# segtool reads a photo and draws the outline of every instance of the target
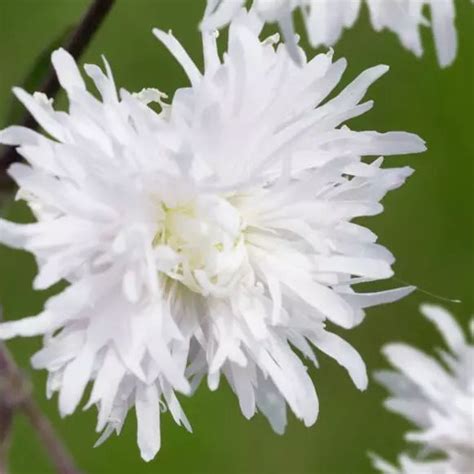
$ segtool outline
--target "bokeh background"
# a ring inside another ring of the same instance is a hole
[[[424,30],[425,56],[420,60],[402,48],[393,33],[375,33],[369,26],[366,9],[354,29],[347,31],[335,49],[335,56],[350,59],[345,83],[369,66],[386,62],[392,70],[372,87],[369,94],[376,104],[372,111],[352,122],[353,128],[414,131],[427,141],[428,151],[422,155],[387,158],[386,165],[411,165],[416,171],[405,187],[387,196],[384,214],[371,219],[368,223],[397,257],[395,269],[399,278],[438,296],[461,299],[461,304],[446,303],[465,327],[473,310],[473,253],[474,65],[474,9],[468,0],[456,1],[460,50],[455,65],[445,70],[438,69],[430,30]],[[32,373],[28,359],[40,346],[40,339],[9,341],[8,346],[33,381],[35,395],[71,450],[82,470],[88,473],[123,473],[336,474],[373,472],[366,452],[374,451],[392,460],[403,447],[402,433],[409,427],[405,421],[383,409],[384,390],[372,382],[366,393],[357,392],[343,369],[323,355],[320,370],[310,369],[320,396],[321,413],[316,425],[308,429],[291,416],[285,436],[276,436],[260,414],[249,422],[240,414],[238,403],[224,382],[216,393],[202,386],[193,398],[181,400],[195,431],[193,435],[176,426],[167,414],[162,417],[162,449],[153,463],[141,462],[136,446],[134,413],[130,413],[122,435],[93,450],[96,437],[94,409],[60,420],[55,400],[44,399],[45,373]],[[118,84],[131,90],[154,86],[170,94],[187,83],[182,71],[150,32],[153,26],[172,30],[201,65],[198,23],[204,8],[204,0],[120,0],[80,61],[97,63],[104,53],[112,65]],[[79,19],[90,0],[0,0],[0,127],[8,124],[12,101],[11,87],[22,83],[38,55]],[[336,329],[361,352],[370,371],[387,366],[379,350],[388,341],[403,340],[428,350],[442,343],[434,328],[417,313],[420,302],[436,300],[420,290],[400,303],[370,310],[364,324],[349,332]],[[0,297],[7,320],[38,313],[49,292],[34,292],[31,286],[36,267],[30,255],[0,246]],[[11,474],[38,474],[54,472],[34,434],[20,415],[15,420],[11,457]],[[22,203],[3,202],[2,214],[13,220],[28,221],[31,217]],[[403,285],[394,279],[384,286]]]

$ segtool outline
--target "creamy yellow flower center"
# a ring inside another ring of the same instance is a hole
[[[204,295],[226,296],[245,271],[247,256],[244,240],[242,219],[237,209],[224,198],[214,195],[203,195],[190,202],[173,206],[161,205],[160,225],[153,242],[156,251],[159,269],[170,277],[181,282],[191,290]]]

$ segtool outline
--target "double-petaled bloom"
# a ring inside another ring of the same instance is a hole
[[[373,455],[374,466],[380,471],[386,474],[464,474],[472,471],[474,463],[474,346],[471,341],[474,336],[474,319],[470,324],[470,334],[466,337],[461,328],[451,314],[439,306],[423,305],[420,311],[438,328],[449,350],[438,350],[439,359],[429,356],[414,347],[399,343],[386,345],[384,352],[396,371],[382,371],[376,374],[377,379],[391,392],[385,404],[387,409],[403,416],[413,423],[418,430],[410,432],[405,436],[407,440],[418,445],[418,454],[414,457],[406,453],[400,455],[398,468]]]
[[[439,64],[443,67],[449,66],[455,59],[457,51],[457,38],[455,24],[455,9],[454,0],[282,0],[253,0],[254,7],[263,21],[272,23],[277,22],[286,40],[290,53],[299,62],[299,55],[295,39],[292,15],[294,10],[299,9],[303,18],[309,41],[313,47],[334,45],[340,38],[344,30],[353,26],[357,20],[363,4],[367,6],[372,26],[378,32],[386,29],[396,34],[403,46],[419,57],[423,54],[421,27],[432,27],[433,35]],[[220,28],[227,24],[246,2],[245,0],[208,0],[208,8],[200,28],[210,30]],[[425,7],[429,12],[429,19],[425,15]]]
[[[205,69],[201,72],[172,35],[155,30],[156,36],[169,48],[187,73],[191,86],[177,91],[170,105],[163,104],[163,94],[150,89],[134,95],[116,88],[109,68],[84,67],[101,95],[100,101],[88,92],[74,60],[63,49],[53,53],[53,63],[70,103],[68,112],[55,111],[47,98],[16,89],[16,94],[48,134],[44,135],[17,126],[1,131],[0,142],[16,146],[26,163],[13,165],[9,172],[19,185],[19,197],[27,201],[38,222],[22,225],[0,219],[0,242],[33,252],[40,268],[33,286],[40,290],[65,279],[69,287],[49,299],[40,315],[0,325],[0,338],[44,334],[44,346],[32,359],[34,367],[48,369],[48,393],[59,392],[59,410],[64,416],[75,411],[89,382],[93,383],[89,404],[98,406],[98,429],[105,437],[121,428],[129,409],[135,407],[138,421],[138,443],[144,460],[153,458],[160,446],[160,408],[167,408],[176,421],[190,429],[175,392],[190,394],[204,377],[212,390],[224,376],[237,396],[246,418],[261,410],[278,433],[286,428],[286,405],[308,426],[316,421],[319,401],[306,367],[295,350],[317,364],[315,350],[329,354],[345,367],[359,390],[367,386],[365,366],[358,352],[326,326],[351,328],[363,321],[365,308],[399,299],[412,289],[404,288],[377,293],[357,293],[352,287],[358,283],[390,278],[393,258],[371,231],[351,220],[383,212],[380,201],[387,192],[400,186],[413,171],[409,168],[382,168],[383,156],[424,151],[424,143],[417,136],[403,132],[353,131],[344,122],[371,109],[372,101],[361,102],[369,86],[388,69],[380,65],[362,73],[342,91],[327,99],[338,85],[347,63],[343,60],[333,61],[331,52],[306,61],[301,50],[302,66],[296,64],[276,36],[260,40],[262,24],[254,12],[241,11],[230,26],[228,50],[221,60],[214,33],[203,33]],[[147,105],[151,100],[160,103],[161,113]]]

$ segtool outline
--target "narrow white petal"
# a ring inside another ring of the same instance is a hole
[[[166,33],[156,28],[152,30],[157,39],[165,45],[173,55],[182,67],[193,85],[198,85],[201,79],[201,74],[199,70],[182,46],[170,32]]]
[[[345,299],[356,304],[362,308],[366,308],[394,302],[403,298],[415,291],[417,287],[409,286],[400,288],[389,290],[372,293],[348,293],[344,295]]]
[[[357,388],[360,390],[366,390],[368,383],[368,378],[365,365],[360,355],[351,345],[335,334],[325,331],[321,332],[310,338],[313,344],[319,349],[334,359],[347,370]]]
[[[45,110],[32,96],[20,88],[14,88],[13,91],[18,99],[28,110],[40,126],[44,128],[51,136],[60,141],[66,141],[67,137],[67,134],[64,128],[57,119],[54,112],[53,113]]]
[[[149,385],[147,386],[140,386],[137,390],[135,401],[135,407],[137,419],[137,440],[142,459],[147,462],[152,460],[156,455],[159,450],[161,445],[160,426],[160,408],[158,391],[156,385]]]
[[[439,364],[435,360],[416,349],[404,344],[389,344],[384,347],[383,352],[392,365],[397,368],[429,395],[435,394],[443,384],[448,383],[448,377]]]
[[[457,50],[457,35],[455,27],[455,8],[453,0],[434,0],[430,2],[431,12],[431,21],[438,60],[441,67],[446,67],[452,64],[456,56]]]
[[[30,337],[45,334],[53,331],[62,325],[64,321],[64,319],[56,313],[45,311],[37,316],[27,317],[17,321],[13,321],[5,322],[0,324],[0,339],[5,340],[20,336],[25,337]]]
[[[59,395],[59,409],[61,416],[71,415],[74,412],[82,397],[87,384],[89,382],[94,362],[95,352],[92,348],[85,346],[78,356],[71,362],[67,366],[64,372],[63,378]]]
[[[10,126],[0,132],[0,143],[6,145],[16,146],[21,145],[36,145],[38,141],[44,139],[44,137],[36,132],[30,129],[24,127],[18,126]]]
[[[52,53],[52,63],[54,67],[60,84],[69,93],[73,93],[74,89],[85,90],[85,84],[82,78],[74,58],[66,50],[61,48]]]
[[[455,353],[465,347],[466,341],[464,334],[459,325],[451,314],[446,310],[440,306],[429,304],[422,304],[420,308],[421,313],[436,326],[451,350]]]

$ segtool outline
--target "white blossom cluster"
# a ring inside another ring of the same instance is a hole
[[[471,341],[474,336],[474,318],[470,324],[470,333],[467,338],[453,316],[442,307],[426,304],[421,306],[421,311],[427,319],[435,325],[442,335],[449,350],[438,350],[439,360],[424,353],[417,349],[402,343],[389,344],[384,349],[384,353],[397,371],[381,371],[376,374],[376,379],[392,393],[385,403],[387,409],[405,417],[420,430],[406,434],[407,440],[419,446],[418,453],[415,458],[405,452],[399,456],[399,467],[393,466],[376,456],[373,457],[374,467],[384,474],[465,474],[473,471],[474,460],[474,346]]]
[[[299,9],[303,18],[309,41],[314,48],[321,45],[332,46],[338,41],[344,30],[353,26],[357,20],[364,4],[368,8],[370,21],[374,30],[378,32],[386,29],[396,34],[403,46],[419,57],[423,52],[420,27],[431,27],[434,39],[438,60],[441,67],[447,67],[454,61],[457,51],[457,36],[455,26],[455,0],[253,0],[254,8],[265,22],[277,22],[287,42],[289,50],[295,59],[299,59],[295,38],[292,14],[294,10]],[[200,28],[209,30],[223,28],[246,2],[246,0],[209,0],[207,11]],[[428,9],[429,17],[425,16]]]

